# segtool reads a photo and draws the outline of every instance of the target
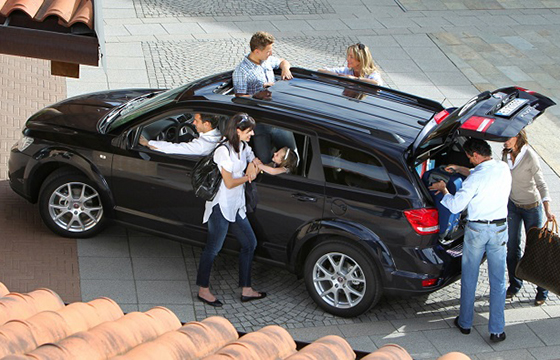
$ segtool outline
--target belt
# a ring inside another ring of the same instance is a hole
[[[514,203],[515,206],[522,209],[526,209],[527,210],[532,209],[538,206],[539,206],[540,202],[539,201],[529,204],[521,205],[523,204],[518,204]]]
[[[495,224],[499,225],[503,224],[508,220],[505,218],[501,218],[503,219],[489,220],[467,220],[470,222],[488,224]]]

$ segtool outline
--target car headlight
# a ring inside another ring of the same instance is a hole
[[[17,147],[20,152],[22,152],[26,149],[33,143],[34,139],[30,137],[26,136],[22,136],[19,140],[17,144]]]

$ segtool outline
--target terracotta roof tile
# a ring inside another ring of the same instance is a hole
[[[9,293],[9,291],[6,286],[2,283],[0,283],[0,298],[5,296],[5,295]],[[0,0],[1,1],[3,0]]]
[[[0,326],[11,320],[16,319],[24,320],[41,311],[56,310],[63,307],[64,303],[57,294],[50,290],[46,289],[38,289],[27,294],[9,293],[0,299]]]
[[[35,21],[41,22],[50,16],[55,16],[59,18],[59,24],[66,27],[69,27],[78,22],[85,23],[91,30],[93,27],[93,0],[0,0],[0,14],[6,17],[16,10],[23,11]]]
[[[171,360],[192,359],[221,360],[274,360],[278,359],[297,360],[336,360],[355,359],[356,355],[346,340],[338,336],[330,335],[317,340],[297,351],[295,341],[286,330],[276,325],[268,326],[240,337],[234,327],[227,319],[215,316],[199,321],[190,322],[182,326],[175,314],[165,307],[156,307],[144,312],[134,312],[124,315],[120,308],[113,300],[106,298],[96,299],[87,303],[74,303],[64,306],[58,295],[47,289],[40,289],[27,294],[7,293],[7,289],[0,282],[0,312],[5,322],[0,328],[0,360],[61,360],[69,359],[92,360],[110,359],[115,360]],[[362,359],[367,360],[412,360],[406,349],[397,345],[385,345]],[[451,353],[443,356],[440,360],[469,360],[465,354]]]
[[[362,358],[362,360],[414,360],[410,355],[405,349],[398,345],[394,344],[387,344],[376,351]],[[449,358],[448,360],[453,360],[453,358]]]

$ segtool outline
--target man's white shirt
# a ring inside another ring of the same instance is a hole
[[[157,148],[155,150],[168,154],[191,155],[207,155],[214,149],[222,137],[221,133],[218,129],[214,129],[205,133],[201,133],[198,138],[196,138],[189,142],[175,143],[164,141],[156,141],[150,140],[148,144]]]
[[[443,197],[441,204],[455,214],[460,212],[467,208],[468,212],[467,220],[494,220],[507,218],[507,205],[511,189],[512,179],[510,170],[508,166],[505,162],[491,159],[481,163],[471,170],[470,174],[463,183],[462,187],[455,195],[447,194]]]

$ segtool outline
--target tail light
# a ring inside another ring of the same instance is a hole
[[[423,235],[434,234],[439,232],[439,222],[438,213],[437,209],[433,208],[422,208],[420,209],[405,210],[404,213],[408,221],[412,227],[418,234]]]
[[[467,130],[471,130],[479,132],[486,132],[487,129],[492,125],[495,120],[491,118],[482,117],[478,116],[472,116],[466,121],[461,125],[461,128]]]
[[[521,91],[523,91],[529,94],[534,94],[535,92],[522,87],[516,86],[515,88]]]
[[[437,124],[439,124],[450,114],[447,110],[443,110],[439,112],[434,116],[434,119]]]
[[[422,287],[430,287],[436,285],[438,280],[437,278],[433,278],[435,279],[430,279],[422,280]]]

